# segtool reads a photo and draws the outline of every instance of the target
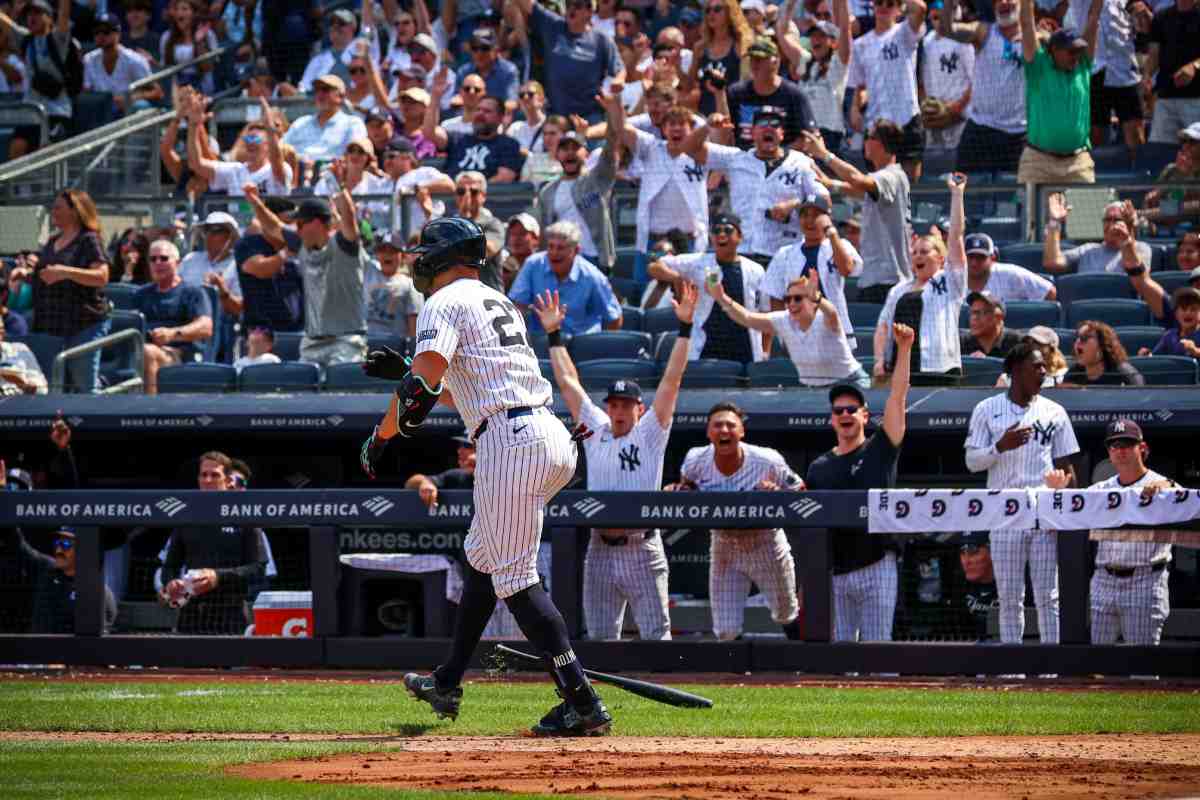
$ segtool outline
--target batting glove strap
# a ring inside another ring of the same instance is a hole
[[[418,428],[438,401],[442,390],[441,383],[436,389],[430,388],[423,378],[410,372],[405,377],[395,392],[395,400],[397,404],[397,420],[399,434],[408,438]]]
[[[389,440],[382,438],[379,434],[379,427],[375,426],[371,434],[363,444],[360,453],[360,464],[364,472],[371,478],[375,478],[375,467],[381,458],[388,445]]]

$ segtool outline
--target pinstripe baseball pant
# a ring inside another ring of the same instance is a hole
[[[504,414],[493,414],[486,429],[476,442],[477,461],[474,492],[474,515],[464,547],[468,562],[476,569],[491,576],[498,598],[504,599],[538,583],[537,560],[546,503],[575,475],[577,449],[564,425],[548,410],[539,408],[531,415],[507,419]]]
[[[834,609],[834,641],[842,642],[869,641],[891,641],[898,589],[897,555],[889,550],[881,559],[865,567],[832,577]]]
[[[1113,644],[1120,634],[1126,644],[1147,645],[1159,645],[1164,624],[1170,612],[1168,585],[1169,569],[1165,568],[1155,572],[1147,566],[1137,568],[1133,576],[1125,578],[1113,576],[1101,567],[1097,567],[1091,581],[1091,640],[1093,644]]]
[[[794,562],[790,546],[783,531],[777,529],[740,533],[723,533],[715,531],[711,535],[709,590],[714,634],[721,640],[736,639],[743,631],[745,605],[753,581],[765,596],[774,621],[783,625],[795,620],[799,612]]]
[[[999,630],[1002,643],[1022,643],[1024,634],[1025,565],[1028,561],[1037,611],[1040,641],[1056,645],[1059,641],[1059,603],[1057,541],[1053,532],[1029,529],[1025,530],[997,530],[990,533],[990,547],[999,602]]]
[[[656,534],[647,539],[641,531],[628,531],[626,544],[614,545],[604,542],[598,533],[593,530],[584,563],[583,601],[585,618],[589,638],[600,640],[619,640],[627,604],[631,609],[642,640],[671,640],[668,604],[668,565],[661,536]]]

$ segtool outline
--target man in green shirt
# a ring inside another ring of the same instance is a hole
[[[1024,63],[1027,120],[1027,141],[1018,165],[1018,181],[1029,184],[1054,183],[1095,183],[1094,163],[1089,151],[1091,90],[1090,78],[1097,45],[1099,21],[1104,0],[1092,0],[1082,38],[1073,30],[1065,28],[1055,32],[1044,46],[1040,45],[1035,29],[1034,0],[1021,0],[1020,17]]]

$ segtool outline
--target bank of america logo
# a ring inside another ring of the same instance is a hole
[[[594,498],[589,497],[574,503],[573,508],[587,518],[591,518],[601,511],[607,506]]]
[[[174,497],[166,497],[155,504],[156,508],[163,512],[169,517],[173,517],[178,513],[186,508],[186,503]]]
[[[327,417],[327,421],[334,427],[340,426],[344,421],[344,417],[334,414]]]
[[[806,498],[792,503],[788,506],[791,510],[802,518],[806,519],[822,509],[822,504],[815,500]]]
[[[395,507],[395,504],[384,497],[377,495],[364,502],[363,506],[375,516],[379,517],[389,510]]]
[[[1155,417],[1161,421],[1165,422],[1173,417],[1173,412],[1169,410],[1164,410],[1155,411]]]

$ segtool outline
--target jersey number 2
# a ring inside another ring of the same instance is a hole
[[[501,346],[505,347],[520,346],[529,346],[525,338],[520,330],[510,334],[506,328],[515,324],[516,320],[513,315],[518,313],[514,305],[510,302],[500,301],[493,299],[488,299],[483,302],[484,309],[490,311],[496,308],[501,308],[501,314],[492,320],[492,326],[498,334]]]

